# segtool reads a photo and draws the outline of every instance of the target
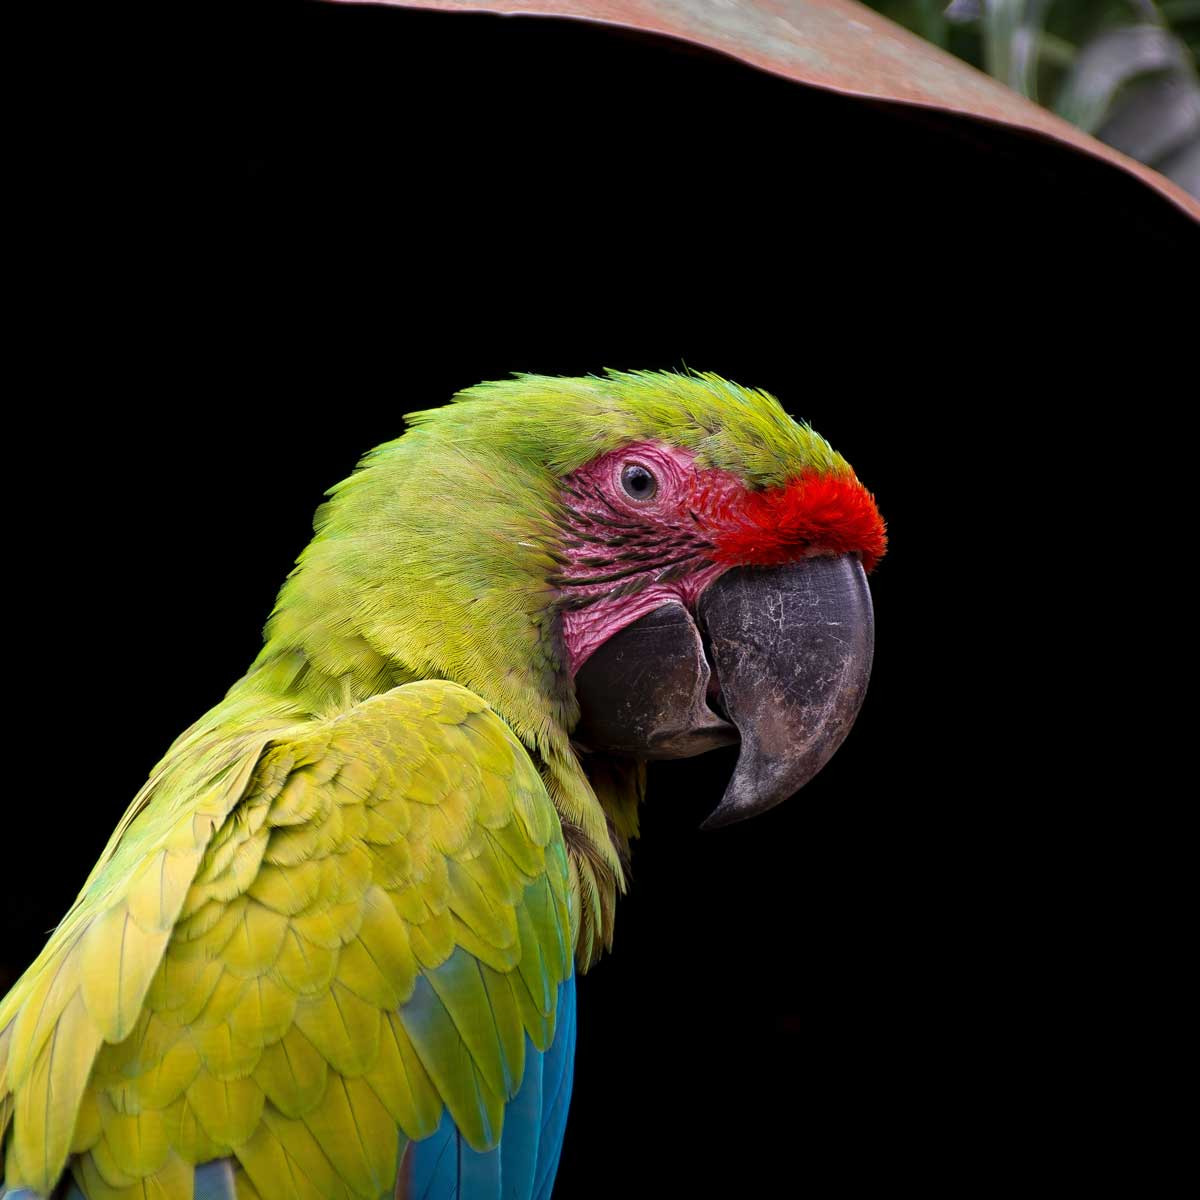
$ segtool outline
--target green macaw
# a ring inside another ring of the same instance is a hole
[[[740,741],[738,765],[710,825],[739,819],[783,801],[825,764],[856,717],[869,672],[873,629],[865,576],[885,550],[877,507],[843,458],[769,396],[708,374],[615,373],[573,380],[528,375],[466,389],[449,406],[409,416],[405,435],[372,451],[316,514],[316,535],[281,590],[259,656],[223,700],[177,739],[129,807],[72,907],[0,1007],[0,1194],[105,1197],[548,1197],[565,1129],[575,1035],[575,977],[612,944],[615,898],[622,890],[648,759],[684,756]]]

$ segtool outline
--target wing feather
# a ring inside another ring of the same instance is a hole
[[[572,973],[568,865],[559,822],[538,772],[516,738],[479,698],[453,683],[435,681],[404,685],[328,720],[288,723],[280,713],[224,743],[202,724],[175,749],[194,758],[189,772],[168,763],[140,796],[50,947],[0,1010],[0,1122],[11,1108],[6,1178],[48,1192],[67,1161],[85,1195],[190,1193],[195,1178],[225,1194],[234,1180],[240,1194],[378,1197],[406,1194],[396,1175],[410,1142],[424,1142],[450,1121],[471,1172],[500,1179],[502,1150],[526,1195],[542,1175],[543,1155],[524,1133],[502,1144],[507,1105],[543,1106],[542,1055],[555,1041],[556,1003]],[[219,1159],[229,1166],[197,1175],[194,1168]]]

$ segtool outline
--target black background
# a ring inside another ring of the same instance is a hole
[[[26,617],[12,646],[22,704],[20,818],[36,836],[8,850],[0,987],[10,985],[67,906],[127,803],[172,737],[221,696],[252,658],[276,589],[308,537],[313,508],[369,447],[400,432],[404,411],[438,404],[468,384],[519,370],[566,374],[686,364],[771,390],[848,456],[890,523],[891,551],[872,579],[877,622],[876,672],[859,723],[831,765],[793,801],[752,824],[702,836],[696,827],[719,797],[731,762],[720,755],[654,769],[630,893],[618,910],[615,952],[582,981],[576,1088],[557,1194],[746,1194],[758,1188],[839,1192],[904,1183],[934,1191],[1023,1178],[1040,1151],[1066,1135],[1092,1026],[1078,995],[1119,901],[1080,887],[1080,863],[1109,812],[1082,797],[1067,742],[1084,605],[1057,590],[1053,573],[1103,532],[1086,519],[1090,463],[1109,450],[1095,407],[1177,389],[1181,365],[1160,327],[1179,278],[1194,278],[1196,229],[1162,200],[1118,173],[1022,136],[815,92],[690,48],[579,24],[281,2],[244,8],[205,25],[202,56],[173,41],[152,74],[181,78],[139,98],[137,120],[83,140],[82,162],[111,168],[92,179],[89,245],[44,288],[76,298],[48,311],[56,342],[44,403],[27,404],[17,500],[38,517],[17,554]]]

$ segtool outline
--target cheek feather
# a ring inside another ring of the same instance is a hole
[[[886,551],[885,527],[872,496],[853,476],[824,475],[808,471],[783,486],[759,492],[744,492],[721,508],[720,521],[708,530],[715,543],[714,560],[731,565],[777,565],[794,559],[810,549],[837,554],[860,552],[865,570],[869,573]]]

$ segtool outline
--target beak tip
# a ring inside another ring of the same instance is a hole
[[[724,805],[720,805],[700,824],[699,829],[707,833],[724,827],[735,822],[736,817],[723,812]]]
[[[850,555],[837,558],[814,558],[784,567],[732,572],[719,579],[704,599],[703,614],[729,717],[742,736],[738,764],[720,803],[701,828],[719,828],[769,810],[795,794],[820,771],[836,751],[853,725],[865,693],[874,646],[870,594],[860,563]]]
[[[736,772],[721,801],[699,827],[705,831],[723,828],[750,819],[782,804],[803,787],[811,777],[811,773],[795,786],[779,786],[780,781],[776,779],[774,787],[758,783]]]

